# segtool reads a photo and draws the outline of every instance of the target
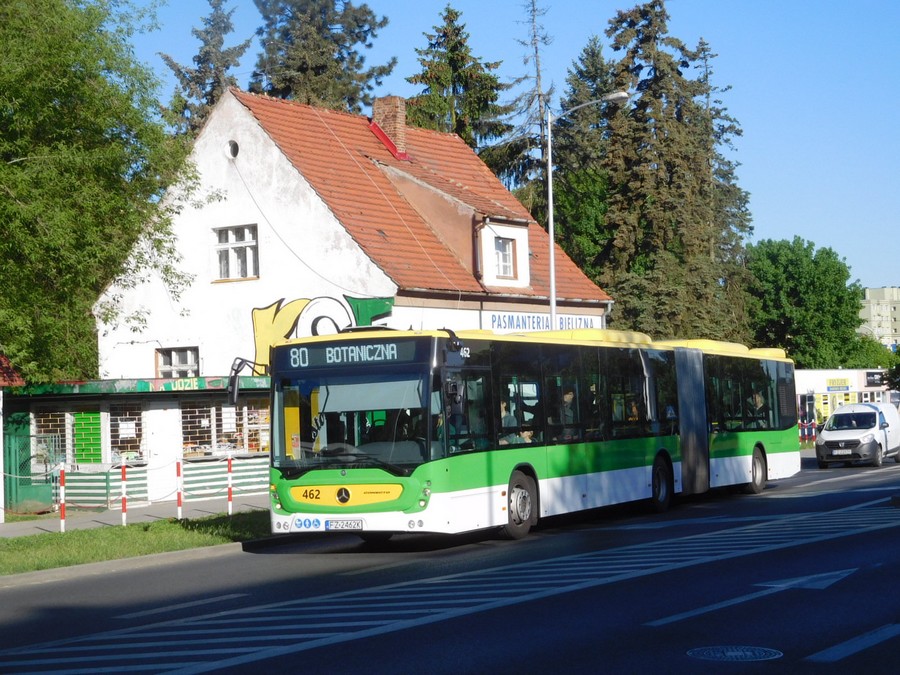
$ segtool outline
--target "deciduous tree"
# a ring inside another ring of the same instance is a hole
[[[134,58],[130,44],[135,18],[115,12],[117,2],[62,0],[7,0],[0,5],[0,348],[29,382],[97,377],[97,345],[94,307],[100,295],[115,278],[133,282],[155,270],[177,283],[176,255],[172,247],[168,215],[175,202],[163,203],[163,193],[183,174],[188,145],[168,134],[158,115],[157,80]],[[108,319],[115,315],[114,302],[103,309]],[[134,248],[141,248],[146,255],[131,258]]]
[[[799,368],[831,368],[848,367],[860,342],[855,330],[863,323],[859,315],[862,306],[863,292],[857,281],[850,282],[850,272],[845,262],[830,248],[815,248],[813,243],[794,236],[793,240],[765,240],[747,246],[748,266],[754,278],[750,288],[750,312],[753,343],[757,346],[776,346],[785,348]]]

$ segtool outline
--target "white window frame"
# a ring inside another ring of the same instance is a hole
[[[199,377],[199,347],[180,347],[178,348],[161,348],[156,351],[157,363],[156,367],[157,377],[165,379],[173,379],[195,377]]]
[[[218,228],[214,228],[217,280],[228,280],[255,279],[259,277],[258,235],[258,229],[256,224],[243,225]]]
[[[498,236],[494,238],[494,245],[497,277],[501,279],[509,279],[513,280],[517,278],[516,239]]]

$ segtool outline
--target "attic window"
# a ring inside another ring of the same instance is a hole
[[[259,273],[259,257],[257,233],[257,225],[242,225],[242,226],[218,228],[214,230],[216,244],[214,248],[218,266],[218,280],[258,278]]]
[[[494,243],[495,247],[496,273],[498,278],[509,279],[517,279],[516,256],[516,242],[513,238],[495,237]]]
[[[239,144],[233,140],[229,140],[227,145],[226,154],[230,159],[234,159],[238,156],[239,152]]]

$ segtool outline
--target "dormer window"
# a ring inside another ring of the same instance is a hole
[[[516,240],[499,236],[494,239],[495,247],[497,277],[503,279],[516,279]]]
[[[524,222],[514,222],[486,219],[484,227],[476,228],[478,259],[476,266],[480,273],[482,281],[488,286],[515,288],[526,288],[530,283],[528,224]]]

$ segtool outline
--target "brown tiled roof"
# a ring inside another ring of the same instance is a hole
[[[230,92],[251,112],[263,129],[319,195],[362,249],[403,291],[448,292],[466,295],[485,294],[527,297],[549,297],[548,235],[459,136],[410,127],[406,128],[405,158],[398,158],[374,133],[368,118],[249,93],[233,88]],[[531,254],[531,287],[523,289],[489,288],[481,284],[391,182],[383,167],[392,168],[464,204],[486,217],[528,222]],[[556,246],[557,298],[576,299],[592,304],[610,300],[608,295],[585,277],[573,262]]]
[[[25,383],[19,374],[12,365],[6,355],[0,354],[0,386],[23,386]]]

